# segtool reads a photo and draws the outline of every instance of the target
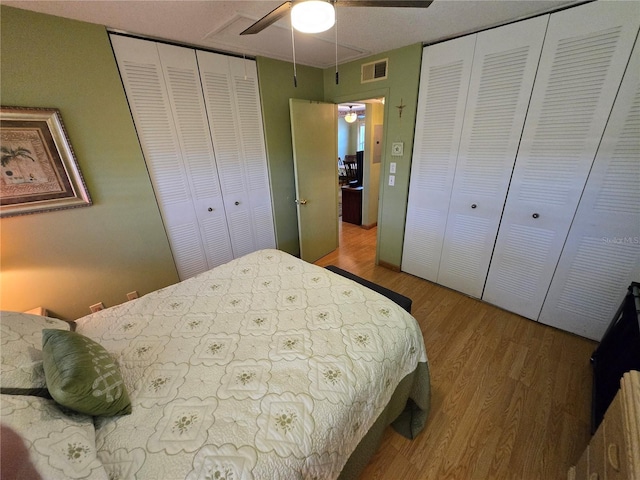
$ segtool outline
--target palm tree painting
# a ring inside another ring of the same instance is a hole
[[[58,109],[26,107],[2,107],[0,109],[0,218],[17,215],[92,205],[92,202],[77,163]]]
[[[6,182],[11,184],[30,183],[36,182],[42,180],[41,170],[38,165],[31,150],[22,146],[5,145],[0,146],[0,167],[2,167],[2,174]],[[29,165],[23,165],[26,161]]]
[[[30,150],[23,147],[12,148],[5,146],[0,146],[0,165],[3,169],[3,174],[15,181],[18,179],[14,171],[9,164],[12,162],[16,163],[20,159],[29,159],[35,163],[35,160],[32,155]],[[4,169],[8,164],[9,168]],[[22,176],[18,178],[25,179]],[[21,180],[17,181],[21,183]]]
[[[0,161],[1,166],[4,167],[12,160],[20,157],[27,158],[35,162],[35,159],[31,155],[31,151],[25,148],[19,147],[15,149],[8,147],[2,146],[0,149],[1,156]]]

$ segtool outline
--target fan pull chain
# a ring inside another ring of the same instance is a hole
[[[295,47],[294,30],[293,25],[292,23],[291,28],[292,43],[293,57],[293,66],[294,74],[293,78],[294,82],[294,87],[297,88],[297,71],[296,64]]]
[[[339,81],[338,60],[338,18],[337,11],[336,9],[335,18],[335,23],[334,27],[335,33],[335,69],[336,69],[335,73],[335,77],[336,85],[339,85]],[[334,4],[335,6],[335,1]]]
[[[247,78],[247,63],[245,54],[243,52],[243,57],[244,75],[244,79],[246,82]]]

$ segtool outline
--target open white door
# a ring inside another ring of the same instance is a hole
[[[290,99],[290,110],[296,191],[296,197],[301,258],[306,261],[313,262],[334,250],[338,247],[338,223],[337,140],[337,107],[333,104],[323,103],[306,100]]]

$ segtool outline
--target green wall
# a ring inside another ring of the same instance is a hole
[[[102,301],[108,306],[125,302],[127,292],[135,290],[143,294],[178,281],[176,270],[115,63],[105,27],[7,7],[0,6],[1,74],[0,93],[3,105],[59,108],[94,206],[0,219],[0,309],[25,310],[41,305],[60,318],[73,319],[88,314],[88,305]],[[295,193],[288,100],[298,98],[338,103],[385,96],[385,147],[382,161],[381,206],[378,215],[378,261],[389,266],[400,266],[422,47],[417,44],[340,66],[340,85],[335,85],[334,70],[298,66],[298,88],[293,86],[291,63],[260,57],[257,61],[274,208],[278,248],[299,256]],[[389,57],[389,79],[360,85],[360,65],[365,62]],[[392,157],[398,164],[395,187],[387,186],[391,142],[404,141],[404,157]],[[402,101],[406,106],[400,120],[396,106]]]
[[[317,68],[301,66],[297,66],[297,88],[293,82],[293,67],[290,63],[258,56],[257,63],[264,123],[266,145],[268,157],[273,200],[277,243],[278,248],[298,257],[300,253],[298,236],[295,185],[291,129],[289,110],[289,98],[323,101],[323,71]]]
[[[378,214],[378,262],[384,265],[399,268],[401,262],[412,152],[422,52],[422,44],[416,44],[344,64],[339,66],[340,84],[335,85],[335,69],[324,69],[324,85],[325,101],[341,103],[385,96],[385,133],[381,169],[380,208]],[[388,58],[388,79],[362,84],[360,80],[361,64]],[[404,153],[402,157],[391,157],[392,142],[404,142]],[[388,185],[389,162],[397,162],[394,187]],[[405,105],[400,118],[398,107],[401,103]]]
[[[59,318],[74,319],[89,313],[88,305],[103,301],[108,307],[126,301],[126,293],[135,290],[142,294],[176,282],[178,277],[127,104],[105,27],[1,6],[1,52],[0,67],[2,74],[0,93],[3,105],[59,108],[79,165],[93,200],[94,206],[0,219],[1,308],[20,311],[42,306]]]

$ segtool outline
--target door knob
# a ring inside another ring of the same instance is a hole
[[[536,219],[539,218],[539,214],[538,213],[534,213],[532,216],[532,218]]]
[[[239,201],[235,201],[234,203],[236,206],[240,205],[240,202]]]
[[[477,208],[477,203],[476,205],[475,203],[471,205],[472,210],[473,209]]]
[[[208,209],[209,212],[212,212],[213,210],[212,206],[211,208],[210,206]]]
[[[296,198],[295,203],[301,205],[305,205],[307,202],[308,201],[303,199],[301,200],[297,200]]]

